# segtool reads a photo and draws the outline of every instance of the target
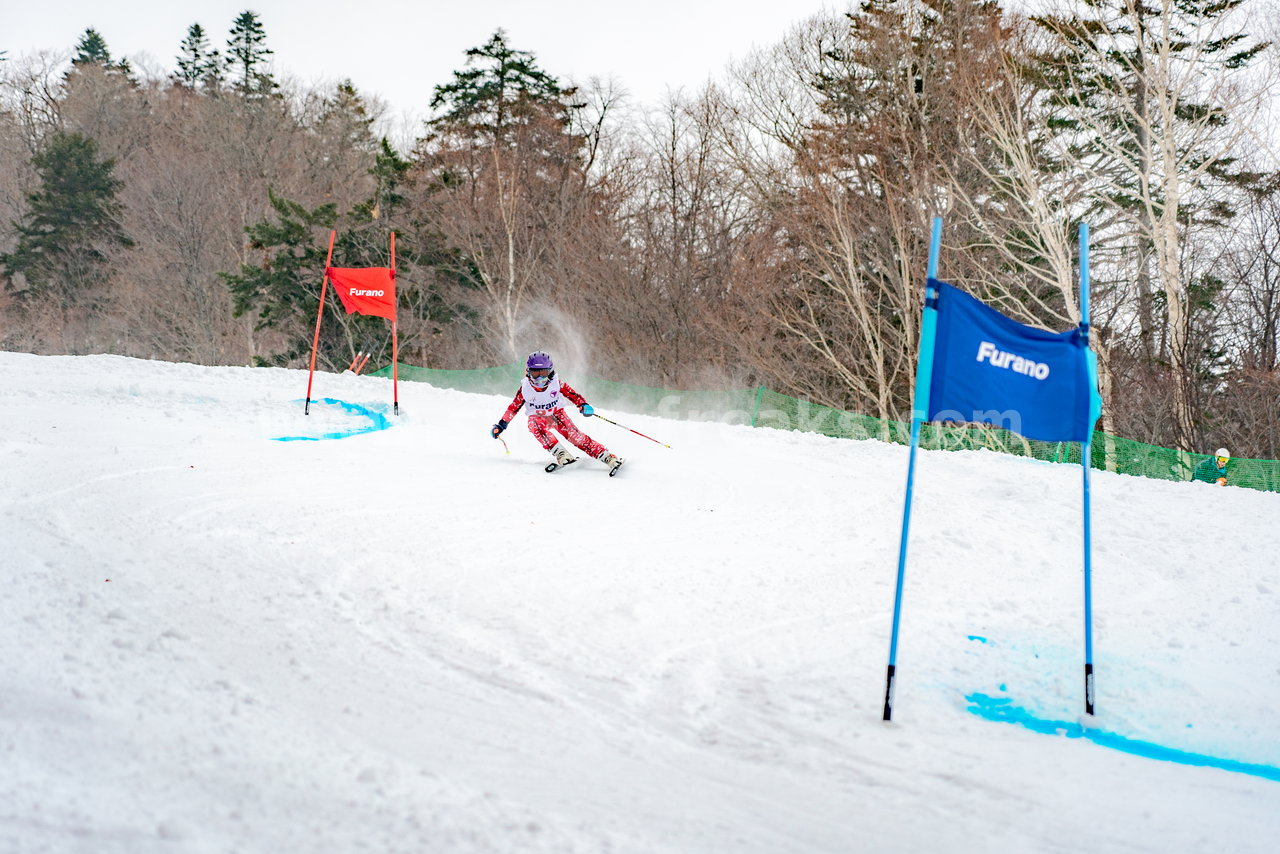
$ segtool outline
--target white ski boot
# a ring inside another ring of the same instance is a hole
[[[544,470],[549,473],[568,465],[576,462],[576,459],[562,444],[557,443],[550,451],[554,458],[554,461],[546,466]]]
[[[608,467],[610,477],[614,476],[617,472],[618,468],[622,465],[623,459],[611,452],[606,452],[598,459]]]

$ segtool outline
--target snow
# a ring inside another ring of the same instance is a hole
[[[665,448],[595,419],[574,419],[628,461],[615,479],[592,459],[551,475],[521,416],[506,433],[509,454],[487,434],[508,400],[400,383],[401,416],[391,415],[389,379],[317,374],[313,409],[302,415],[305,372],[0,352],[0,852],[1071,852],[1273,852],[1280,849],[1280,494],[1093,473],[1096,719],[1082,719],[1083,631],[1079,469],[978,452],[920,452],[900,640],[894,722],[881,722],[907,453],[901,445],[602,412],[673,447]],[[995,704],[1026,726],[975,714]]]

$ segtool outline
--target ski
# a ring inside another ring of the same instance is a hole
[[[624,461],[620,459],[619,460],[616,466],[611,467],[608,474],[611,478],[616,475]]]
[[[567,463],[562,464],[554,462],[548,464],[544,469],[545,472],[550,473],[554,472],[559,469],[572,464],[578,460],[574,459]]]

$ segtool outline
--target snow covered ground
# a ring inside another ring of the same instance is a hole
[[[401,383],[401,417],[389,415],[389,380],[318,374],[315,397],[337,399],[302,414],[305,372],[201,367],[116,358],[0,356],[0,852],[490,852],[1277,852],[1280,836],[1280,495],[1094,473],[1096,720],[1081,730],[1082,619],[1079,469],[977,452],[920,454],[892,724],[880,722],[907,451],[898,445],[602,412],[674,446],[670,450],[595,419],[574,418],[628,461],[616,479],[591,459],[549,476],[521,415],[507,433],[510,455],[487,434],[508,400]]]

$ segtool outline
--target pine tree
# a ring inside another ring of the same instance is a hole
[[[202,86],[208,89],[217,89],[221,79],[221,63],[218,51],[210,47],[207,35],[200,23],[194,23],[189,27],[186,38],[182,41],[177,59],[177,72],[172,76],[178,83],[192,89]]]
[[[455,250],[453,275],[480,284],[494,347],[512,358],[518,353],[517,335],[525,320],[527,299],[546,290],[555,276],[547,270],[547,258],[560,256],[557,242],[592,219],[593,199],[583,169],[584,140],[571,129],[571,90],[562,89],[555,79],[538,67],[531,53],[510,48],[501,29],[483,46],[466,51],[467,68],[455,72],[452,83],[437,88],[431,105],[440,112],[428,125],[430,133],[417,147],[418,164],[431,178],[426,184],[439,219],[436,226]]]
[[[127,60],[113,62],[106,42],[102,35],[94,28],[87,28],[75,47],[76,53],[72,60],[73,67],[77,68],[87,65],[97,65],[108,71],[119,71],[127,75],[131,72],[131,68]]]
[[[412,166],[412,162],[400,156],[390,144],[386,137],[379,139],[379,146],[374,165],[369,171],[376,181],[376,187],[373,197],[355,206],[349,214],[355,222],[367,222],[392,217],[405,200],[402,188]]]
[[[511,126],[549,112],[560,113],[566,126],[569,122],[561,99],[570,93],[561,89],[556,79],[538,68],[532,53],[511,48],[507,43],[505,32],[499,28],[485,45],[467,50],[466,69],[454,72],[453,82],[436,87],[430,107],[443,112],[429,123],[436,131],[469,129],[496,137],[502,137]]]
[[[389,233],[397,232],[397,285],[401,356],[425,345],[430,337],[424,330],[439,331],[466,310],[445,300],[443,288],[471,283],[454,272],[466,264],[433,233],[420,234],[406,219],[402,186],[412,166],[382,138],[371,172],[376,181],[375,194],[340,217],[332,203],[311,209],[268,192],[274,216],[246,228],[251,248],[262,252],[262,262],[243,265],[238,273],[219,272],[231,293],[236,316],[256,312],[257,329],[307,330],[289,350],[257,359],[260,365],[298,365],[309,349],[311,326],[315,321],[330,228],[339,231],[333,250],[334,266],[388,266]],[[341,370],[358,350],[372,347],[377,362],[391,359],[391,341],[384,319],[346,314],[330,293],[319,343],[319,364]]]
[[[87,28],[75,47],[76,53],[72,60],[72,65],[97,64],[111,68],[112,60],[105,40],[96,29]]]
[[[266,42],[265,28],[255,12],[245,11],[235,19],[227,44],[225,60],[228,71],[236,77],[234,88],[243,95],[260,97],[274,93],[278,85],[265,67],[268,57],[274,52],[265,46]]]
[[[328,202],[310,210],[298,203],[282,198],[269,190],[268,197],[275,214],[275,221],[264,220],[246,228],[251,248],[272,253],[266,263],[259,265],[243,265],[239,274],[219,273],[230,288],[236,317],[257,309],[257,328],[262,329],[288,324],[305,326],[305,316],[314,315],[318,297],[316,285],[323,275],[326,248],[317,236],[334,227],[338,218],[336,205]]]
[[[373,119],[369,114],[364,100],[349,78],[338,82],[333,95],[325,99],[319,125],[338,136],[345,147],[356,150],[371,151],[376,147],[376,138],[372,131]]]
[[[114,160],[99,158],[95,141],[79,134],[61,132],[53,134],[32,161],[41,182],[37,190],[27,195],[28,213],[17,226],[18,242],[13,252],[0,257],[11,287],[15,277],[24,276],[27,286],[19,295],[26,299],[38,296],[60,298],[64,306],[78,302],[97,278],[106,259],[102,249],[112,245],[128,246],[133,244],[120,226],[121,206],[115,197],[122,184],[113,174]]]

